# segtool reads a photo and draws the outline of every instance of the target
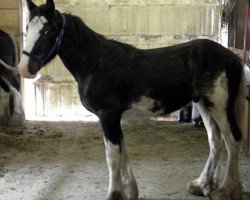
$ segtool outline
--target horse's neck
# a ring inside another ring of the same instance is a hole
[[[95,44],[90,44],[94,42],[85,38],[83,34],[79,39],[75,38],[75,34],[72,34],[66,30],[65,34],[63,38],[59,53],[59,56],[66,67],[74,77],[75,78],[77,82],[82,81],[89,75],[94,72],[96,66],[95,66],[97,62],[97,56],[98,49]]]

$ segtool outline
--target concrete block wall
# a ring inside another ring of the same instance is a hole
[[[63,12],[70,12],[81,17],[88,26],[95,31],[104,35],[110,38],[115,39],[132,44],[140,48],[153,48],[161,46],[166,46],[182,42],[200,37],[208,37],[218,41],[220,26],[221,7],[216,0],[201,0],[197,1],[191,0],[121,0],[108,0],[104,1],[98,0],[82,0],[73,0],[69,1],[61,0],[56,0],[57,8]]]

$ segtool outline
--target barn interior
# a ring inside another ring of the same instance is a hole
[[[20,79],[22,103],[25,113],[25,123],[21,125],[9,124],[5,122],[0,125],[0,199],[7,200],[65,200],[77,200],[81,199],[92,200],[100,200],[105,199],[108,188],[108,170],[105,157],[102,131],[96,116],[89,112],[81,105],[77,89],[77,84],[58,57],[40,72],[38,78],[32,80]],[[138,48],[147,49],[168,46],[185,42],[195,39],[204,38],[213,40],[229,48],[240,56],[246,63],[249,59],[249,41],[248,36],[249,24],[248,1],[244,0],[138,0],[55,0],[56,8],[63,12],[69,12],[82,18],[85,23],[95,31],[109,38],[133,45]],[[188,111],[192,119],[181,123],[179,111],[166,116],[148,118],[145,113],[138,112],[132,113],[132,118],[123,120],[122,124],[125,140],[128,146],[131,165],[138,183],[140,200],[165,200],[169,199],[182,200],[190,199],[194,200],[203,199],[209,199],[209,197],[199,197],[189,194],[185,185],[199,176],[206,162],[209,152],[209,148],[206,131],[201,122],[197,127],[193,119],[198,116],[194,105],[192,111],[182,110],[185,115]],[[14,39],[20,54],[25,44],[25,32],[29,14],[27,8],[26,0],[0,0],[0,29],[11,35]],[[243,200],[250,199],[250,147],[249,142],[250,134],[248,127],[243,138],[240,154],[240,177],[242,182]],[[6,107],[10,106],[9,95],[1,88],[0,93],[0,111],[1,119],[6,117]],[[225,174],[226,159],[227,155],[225,151],[221,163],[221,174]],[[42,4],[46,0],[33,0],[38,4]]]

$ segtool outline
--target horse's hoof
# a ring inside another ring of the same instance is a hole
[[[215,182],[209,181],[211,182],[200,181],[199,179],[195,179],[197,180],[194,180],[187,184],[187,188],[188,192],[194,195],[199,196],[208,196],[210,192],[217,189],[218,187],[218,186],[217,182]],[[199,183],[202,182],[203,184]]]
[[[209,196],[209,200],[231,200],[230,196],[225,189],[220,189],[210,192]]]
[[[231,193],[230,195],[229,191],[223,188],[210,192],[209,197],[210,200],[241,200],[242,198],[241,192],[231,192]]]
[[[139,195],[138,188],[136,182],[131,182],[133,183],[125,184],[124,187],[126,196],[128,200],[137,200]]]
[[[197,196],[204,196],[203,190],[198,184],[196,180],[194,180],[187,184],[187,189],[189,193]]]
[[[107,199],[108,200],[125,200],[127,199],[123,198],[123,194],[122,196],[121,192],[115,191],[111,193]]]

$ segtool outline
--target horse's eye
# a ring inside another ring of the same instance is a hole
[[[46,34],[50,31],[46,30],[42,30],[41,29],[40,34],[46,36],[44,35],[48,35]]]

